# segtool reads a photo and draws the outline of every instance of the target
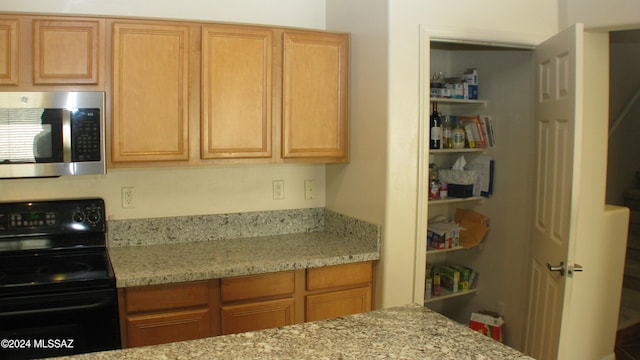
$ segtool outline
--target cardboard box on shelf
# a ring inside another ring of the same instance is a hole
[[[460,277],[460,272],[456,269],[452,267],[448,266],[444,266],[439,269],[440,277],[441,287],[453,293],[456,293],[460,291],[459,285]]]
[[[470,248],[478,245],[482,242],[489,230],[488,223],[489,221],[487,217],[471,210],[457,208],[454,219],[456,223],[465,228],[466,230],[460,232],[460,246],[467,248]]]
[[[486,311],[482,311],[477,313],[472,313],[469,325],[470,328],[492,338],[497,341],[501,342],[503,341],[504,321],[500,315]]]
[[[470,290],[470,279],[472,271],[470,268],[464,266],[458,265],[450,265],[450,267],[460,272],[458,287],[458,290],[461,292]]]
[[[467,69],[462,76],[462,80],[467,84],[468,99],[478,99],[478,82],[479,82],[477,69]]]

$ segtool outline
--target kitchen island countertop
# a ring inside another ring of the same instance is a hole
[[[69,358],[106,360],[111,359],[316,359],[430,359],[473,360],[532,359],[517,351],[419,305],[407,305],[322,321],[298,324],[279,328],[153,346],[78,355]]]

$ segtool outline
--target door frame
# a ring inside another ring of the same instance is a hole
[[[429,87],[431,75],[430,60],[431,41],[436,41],[478,45],[500,47],[514,49],[535,50],[535,44],[520,42],[510,42],[498,40],[486,40],[498,37],[493,33],[484,34],[480,32],[472,34],[461,32],[444,31],[440,28],[434,28],[424,25],[420,25],[419,34],[419,110],[418,133],[418,180],[417,193],[418,199],[428,199],[428,169],[429,149],[427,141],[429,137],[429,119],[431,110],[429,105],[430,95]],[[427,227],[425,219],[428,219],[428,206],[427,201],[417,201],[416,218],[416,226],[414,286],[413,298],[415,303],[424,305],[424,299],[426,267],[426,249]]]

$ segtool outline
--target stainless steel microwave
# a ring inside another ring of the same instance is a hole
[[[0,178],[52,177],[72,175],[105,174],[105,123],[104,116],[105,92],[0,92]]]

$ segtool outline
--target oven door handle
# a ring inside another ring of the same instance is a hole
[[[9,311],[4,311],[0,312],[0,319],[13,316],[22,315],[32,315],[49,313],[56,312],[76,311],[83,310],[91,310],[100,308],[105,306],[112,302],[112,299],[104,299],[97,302],[92,303],[79,305],[67,306],[48,308],[34,309],[23,310]]]

